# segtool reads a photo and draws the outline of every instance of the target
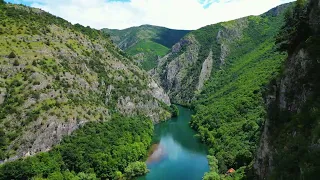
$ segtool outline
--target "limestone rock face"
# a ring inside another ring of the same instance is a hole
[[[288,142],[296,137],[301,137],[305,136],[302,131],[310,132],[305,138],[311,141],[303,143],[309,143],[306,148],[308,153],[314,151],[319,152],[320,140],[318,136],[313,133],[315,126],[304,127],[303,125],[296,126],[293,122],[295,120],[285,120],[289,117],[294,117],[301,112],[307,103],[312,104],[312,101],[316,101],[317,95],[319,91],[319,75],[318,71],[320,67],[319,56],[319,49],[314,47],[319,47],[319,40],[316,40],[320,33],[319,29],[320,25],[319,21],[320,13],[320,0],[310,0],[311,4],[309,6],[309,26],[311,30],[310,36],[307,41],[302,41],[292,53],[290,53],[284,66],[284,70],[279,78],[275,82],[271,82],[269,89],[269,93],[265,98],[266,105],[268,112],[268,116],[265,122],[260,144],[257,151],[254,166],[254,171],[256,175],[256,179],[266,179],[276,170],[278,162],[275,162],[275,158],[279,156],[280,151],[285,151],[289,149],[287,142],[283,142],[280,145],[274,142],[278,141],[280,132],[286,135],[282,134],[281,139],[288,139]],[[301,175],[300,179],[303,179],[304,172],[310,167],[302,167],[303,162],[299,162],[300,161],[300,157],[296,157],[296,163],[295,167],[299,168],[301,172],[295,172],[295,174],[299,174]],[[310,121],[309,118],[304,120],[304,117],[298,117],[300,121]],[[306,156],[302,152],[300,156]],[[297,146],[302,146],[299,144],[294,144]],[[298,139],[297,143],[302,140]],[[313,167],[310,163],[308,166]],[[281,157],[285,159],[287,157]]]
[[[153,79],[148,85],[148,86],[151,90],[152,91],[151,93],[153,97],[163,102],[168,105],[171,105],[169,96],[165,93],[163,88],[158,85]]]
[[[1,114],[0,123],[0,129],[4,131],[7,142],[5,148],[1,148],[1,155],[0,162],[11,160],[49,150],[54,145],[60,142],[63,136],[69,135],[80,126],[90,121],[108,121],[113,113],[121,113],[127,116],[133,116],[140,115],[149,117],[155,123],[168,118],[170,114],[165,106],[170,105],[170,99],[164,91],[147,73],[136,66],[132,61],[125,57],[119,49],[113,45],[110,39],[99,31],[88,28],[75,26],[61,19],[51,22],[55,18],[48,14],[40,19],[44,12],[36,9],[18,5],[6,4],[6,9],[23,13],[28,12],[34,19],[22,22],[23,28],[18,33],[10,30],[0,31],[0,43],[10,43],[11,46],[1,46],[0,55],[0,110]],[[6,17],[9,21],[18,22],[17,17]],[[15,52],[16,57],[8,58],[9,52]],[[6,28],[13,28],[15,24],[8,24]],[[52,18],[44,21],[46,17]]]
[[[294,114],[300,111],[302,107],[306,102],[308,98],[314,93],[309,83],[301,84],[302,81],[307,82],[309,70],[313,65],[311,57],[305,49],[301,48],[295,52],[288,58],[285,71],[284,72],[281,79],[279,79],[276,85],[272,86],[269,95],[265,99],[266,104],[268,108],[268,117],[265,122],[263,132],[261,137],[260,144],[257,151],[256,158],[254,166],[256,175],[261,179],[266,179],[270,174],[274,167],[273,155],[278,151],[273,147],[273,144],[270,137],[275,135],[273,135],[271,130],[277,128],[272,125],[269,117],[273,117],[274,115],[278,113],[273,107],[278,107],[278,112],[287,112],[291,114]]]
[[[205,57],[201,57],[201,48],[204,49],[202,42],[197,37],[196,33],[190,33],[173,46],[170,53],[159,60],[157,68],[154,69],[148,72],[158,81],[168,94],[172,102],[187,105],[191,103],[195,98],[196,94],[201,92],[205,83],[209,80],[213,71],[221,68],[226,64],[225,60],[230,51],[229,47],[231,43],[242,36],[242,31],[248,26],[248,22],[247,18],[237,19],[231,24],[224,23],[215,34],[211,34],[214,40],[211,44],[205,46],[212,46],[211,50]],[[213,54],[213,50],[218,53]],[[212,25],[213,27],[218,25]]]
[[[208,57],[204,62],[202,65],[201,73],[200,74],[197,89],[199,91],[203,88],[205,81],[207,81],[210,77],[212,71],[213,63],[212,55],[212,51],[211,51]]]
[[[191,101],[190,97],[186,97],[181,94],[183,92],[188,92],[192,90],[188,87],[195,77],[191,76],[187,77],[188,70],[187,69],[192,66],[196,62],[198,58],[199,44],[193,35],[191,35],[184,38],[179,42],[172,47],[172,52],[167,55],[159,60],[158,67],[155,69],[148,72],[158,81],[168,94],[173,102],[181,104],[185,104]],[[181,50],[185,46],[186,51]],[[187,82],[183,82],[183,80],[187,80]]]

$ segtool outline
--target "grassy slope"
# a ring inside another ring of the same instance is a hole
[[[168,53],[169,50],[170,49],[162,45],[149,40],[143,40],[126,50],[127,54],[133,56],[141,54],[143,56],[144,60],[144,61],[141,62],[141,67],[147,71],[157,66],[157,61],[158,57],[162,57]]]
[[[105,29],[104,31],[110,35],[114,42],[116,44],[122,49],[130,55],[135,56],[143,69],[148,70],[152,69],[152,68],[156,67],[158,56],[163,57],[174,44],[180,40],[183,36],[189,32],[185,30],[174,30],[155,26],[146,25],[138,27],[134,27],[122,30],[111,30]],[[139,56],[140,53],[143,56]]]
[[[211,167],[211,173],[207,174],[206,178],[217,175],[218,172],[225,173],[228,168],[232,168],[239,169],[239,178],[244,167],[250,165],[253,159],[257,144],[259,140],[261,127],[266,113],[262,96],[264,89],[268,82],[278,74],[282,62],[285,56],[276,52],[274,46],[274,36],[282,23],[282,17],[268,16],[248,17],[249,25],[244,31],[241,39],[234,41],[230,46],[231,51],[226,59],[226,65],[219,70],[214,71],[210,79],[194,104],[196,111],[191,123],[192,127],[198,130],[199,134],[202,139],[210,148],[210,155],[215,157],[209,158]],[[222,26],[228,26],[228,23],[223,23]],[[205,32],[201,35],[205,37]],[[205,58],[208,52],[204,54]]]

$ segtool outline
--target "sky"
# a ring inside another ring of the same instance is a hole
[[[147,24],[161,26],[176,29],[183,29],[192,30],[200,28],[204,26],[243,17],[250,15],[259,15],[281,4],[294,1],[295,0],[4,0],[13,3],[23,4],[41,9],[63,18],[74,24],[77,23],[99,29],[103,28],[120,29]]]

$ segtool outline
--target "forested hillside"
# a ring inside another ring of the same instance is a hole
[[[0,166],[0,179],[4,180],[13,179],[29,179],[33,178],[39,180],[45,179],[52,180],[72,179],[76,180],[91,179],[89,180],[108,179],[117,179],[130,178],[145,174],[147,171],[146,164],[142,161],[145,161],[147,150],[150,144],[153,131],[153,125],[151,121],[142,117],[132,118],[127,118],[115,115],[109,122],[90,122],[73,133],[72,136],[64,138],[60,145],[53,148],[50,152],[40,153],[34,156],[8,163]]]
[[[7,4],[0,0],[0,7],[0,103],[0,132],[1,136],[0,153],[0,162],[30,156],[40,152],[52,150],[52,146],[60,142],[64,136],[69,135],[75,130],[89,122],[104,123],[112,119],[113,115],[118,114],[136,117],[142,121],[149,121],[149,118],[156,122],[163,120],[170,116],[168,109],[170,102],[168,97],[158,85],[145,73],[124,56],[122,51],[114,46],[108,36],[100,31],[78,25],[74,25],[60,18],[56,17],[41,10],[20,5]],[[129,162],[140,160],[143,155],[144,151],[140,151],[138,156],[133,157],[126,162],[122,163],[120,170]],[[141,133],[136,135],[132,134],[132,141],[126,143],[132,144],[139,141],[139,138],[147,138]],[[34,172],[26,176],[45,174],[41,172]],[[106,176],[110,176],[116,172],[110,170]],[[147,140],[142,148],[146,150]],[[128,118],[122,118],[124,123]],[[49,170],[46,175],[54,171]],[[7,176],[0,176],[7,180]],[[119,140],[120,146],[123,140]],[[115,137],[119,137],[118,133]]]
[[[210,169],[204,176],[203,180],[240,179],[318,179],[320,170],[320,20],[320,0],[298,0],[294,3],[281,5],[259,16],[251,16],[207,26],[194,31],[174,30],[148,25],[120,30],[97,30],[77,24],[75,25],[41,10],[21,5],[8,4],[0,0],[0,180],[15,179],[55,180],[62,179],[89,180],[104,179],[133,179],[148,172],[145,161],[152,141],[153,124],[179,114],[176,106],[170,106],[171,102],[191,107],[196,110],[189,125],[198,132],[197,137],[208,146],[208,158]],[[162,152],[166,158],[168,152]]]
[[[211,171],[205,175],[203,179],[313,179],[317,179],[319,170],[319,121],[319,71],[319,27],[320,9],[318,0],[310,1],[300,0],[290,6],[278,7],[259,17],[248,17],[248,29],[242,30],[242,36],[229,46],[230,50],[227,56],[225,56],[223,65],[213,71],[203,89],[192,104],[196,108],[196,112],[190,125],[199,132],[199,136],[210,148],[208,157]],[[226,173],[229,168],[236,169],[234,173]]]
[[[168,93],[172,102],[186,105],[190,105],[195,99],[196,95],[202,93],[202,98],[206,95],[210,96],[213,86],[224,86],[223,83],[237,79],[238,73],[245,73],[242,68],[250,68],[252,61],[256,62],[260,59],[265,59],[261,56],[266,56],[271,59],[275,57],[268,57],[272,50],[274,41],[274,37],[281,26],[283,17],[283,12],[287,5],[282,5],[260,16],[251,16],[227,22],[207,26],[191,32],[174,45],[171,52],[159,61],[157,68],[151,73]],[[232,65],[234,68],[233,72],[228,72]],[[271,64],[276,66],[280,61]],[[270,67],[271,71],[275,71],[274,67]],[[217,80],[221,75],[224,79]],[[264,77],[264,81],[267,81],[267,77]],[[224,73],[230,74],[225,77]],[[232,84],[229,91],[232,91]],[[238,65],[233,64],[238,63]]]
[[[270,83],[266,98],[268,113],[254,167],[257,178],[262,179],[319,179],[320,165],[320,72],[319,74],[320,66],[320,0],[309,0],[311,1],[298,0],[295,6],[287,11],[286,16],[285,25],[281,29],[277,38],[277,44],[280,50],[288,53],[288,57],[282,69],[281,75]]]
[[[107,29],[103,29],[103,31],[110,35],[113,42],[120,48],[125,51],[128,55],[132,56],[135,61],[139,66],[148,71],[149,70],[156,67],[158,58],[162,57],[168,53],[172,46],[176,43],[185,35],[191,31],[185,30],[177,30],[169,29],[162,27],[147,25],[143,25],[138,27],[133,27],[126,29],[121,30]]]
[[[234,40],[228,47],[229,51],[223,62],[219,61],[213,65],[214,69],[209,79],[193,104],[195,106],[196,112],[192,120],[191,126],[197,130],[201,139],[210,147],[209,155],[209,159],[211,167],[211,172],[205,175],[205,179],[210,179],[210,177],[220,177],[217,175],[226,173],[228,169],[233,168],[238,172],[232,175],[238,178],[243,178],[245,168],[251,167],[260,137],[261,131],[266,113],[263,97],[263,94],[269,82],[278,75],[282,64],[286,55],[276,51],[275,42],[275,36],[282,25],[283,11],[270,10],[275,13],[269,13],[259,16],[252,16],[241,20],[247,23],[245,28],[241,32],[240,37]],[[237,21],[219,24],[222,26],[232,27]],[[208,50],[202,57],[208,56]],[[202,36],[204,39],[205,32]],[[213,43],[216,40],[212,39]]]

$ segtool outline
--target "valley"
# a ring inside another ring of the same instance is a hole
[[[319,59],[320,41],[320,0],[300,0],[275,7],[262,14],[209,25],[196,30],[178,30],[149,25],[142,25],[121,30],[105,28],[98,30],[69,22],[39,9],[0,1],[0,169],[0,179],[22,179],[50,180],[63,179],[91,180],[100,179],[142,179],[153,180],[160,179],[221,180],[300,179],[307,180],[317,179],[320,168],[320,101],[319,97],[320,67]]]
[[[195,135],[197,133],[188,126],[191,119],[192,110],[179,106],[179,116],[172,118],[165,122],[155,125],[153,144],[157,145],[155,150],[149,157],[147,163],[148,169],[151,171],[144,177],[138,179],[141,180],[164,179],[184,179],[186,180],[201,179],[205,172],[209,171],[208,161],[206,156],[207,154],[207,149]]]

